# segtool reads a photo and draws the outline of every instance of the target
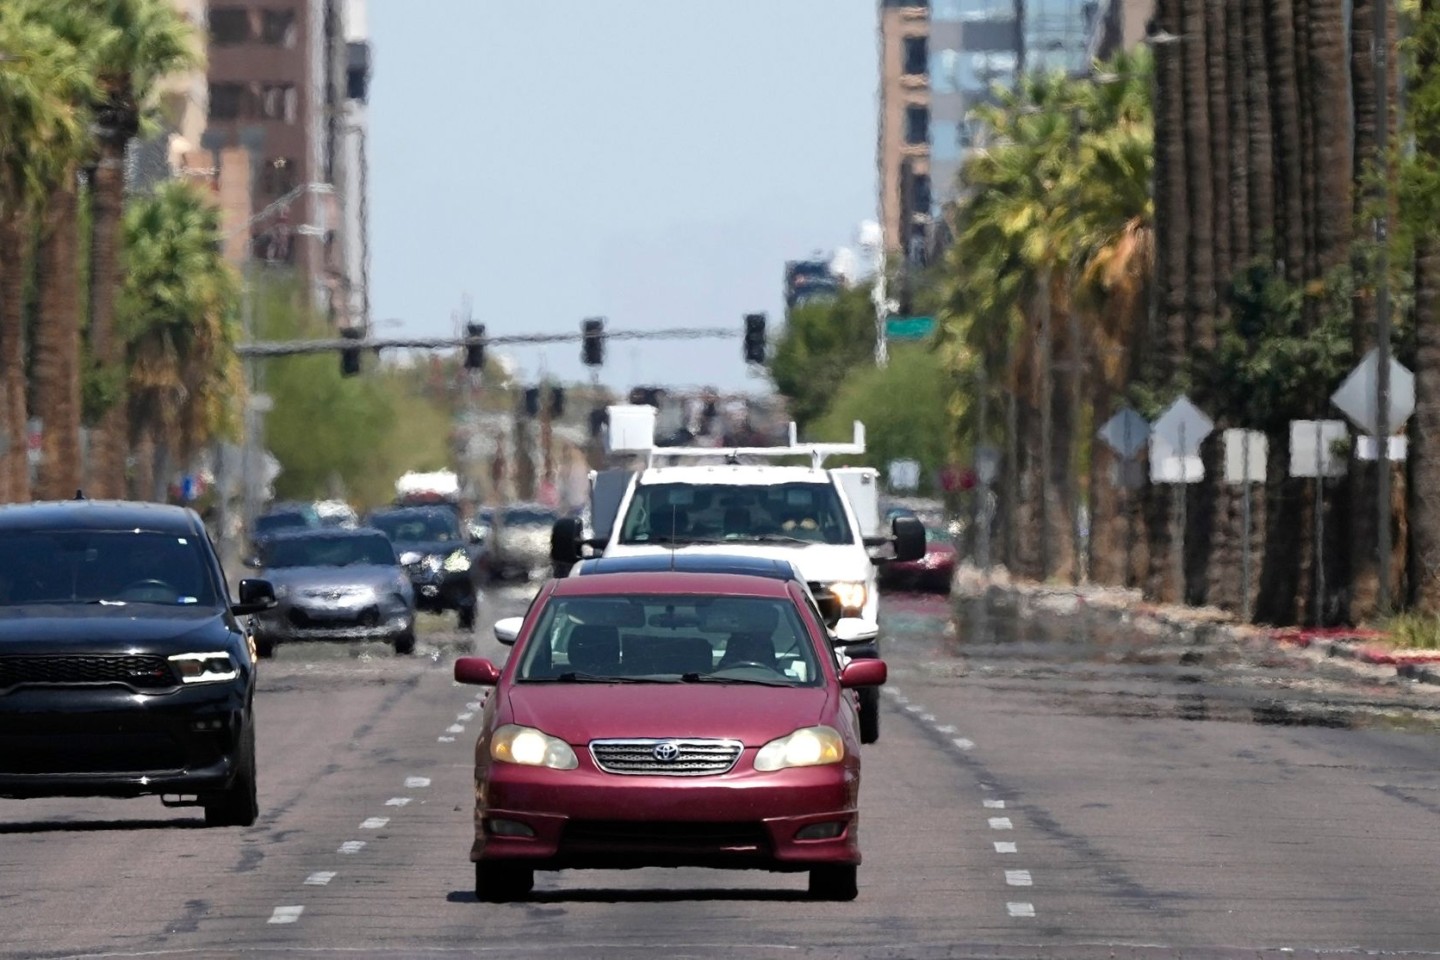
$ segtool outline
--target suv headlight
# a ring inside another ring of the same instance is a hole
[[[856,615],[863,609],[867,599],[867,584],[862,581],[841,581],[827,584],[827,588],[839,601],[846,615]]]
[[[191,653],[172,655],[167,658],[184,684],[230,681],[238,677],[238,669],[229,652]]]
[[[462,549],[457,549],[445,558],[442,565],[445,572],[456,573],[468,571],[471,566],[471,560],[467,552]]]
[[[559,770],[575,769],[578,765],[578,760],[572,748],[566,742],[533,728],[507,723],[498,729],[491,740],[490,751],[492,758],[499,761],[532,766],[541,766]]]
[[[421,562],[422,556],[420,553],[413,551],[405,551],[399,555],[399,561],[402,566],[408,566]]]
[[[837,731],[827,726],[814,726],[797,730],[786,736],[770,741],[758,751],[755,761],[755,769],[760,772],[771,772],[793,767],[802,767],[840,763],[845,755],[843,739]]]

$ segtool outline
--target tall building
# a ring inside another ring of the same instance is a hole
[[[363,185],[365,179],[344,147],[351,124],[349,101],[364,98],[366,83],[359,84],[360,97],[352,97],[347,14],[363,23],[363,7],[341,0],[210,0],[208,15],[208,120],[202,146],[219,156],[240,147],[250,165],[250,252],[252,259],[274,270],[293,270],[321,314],[340,327],[364,321],[355,315],[355,288],[361,279],[351,271],[349,249],[362,242],[347,230],[346,201],[356,202],[351,183]],[[364,45],[364,76],[368,83],[368,43]]]
[[[1147,28],[1155,13],[1155,0],[1100,0],[1094,20],[1089,46],[1089,57],[1092,61],[1108,59],[1121,49],[1130,50],[1145,40]]]
[[[880,193],[880,219],[886,256],[907,255],[925,237],[930,213],[930,92],[928,84],[928,46],[929,24],[927,4],[924,0],[882,0],[880,12],[880,64],[879,127],[877,153]]]

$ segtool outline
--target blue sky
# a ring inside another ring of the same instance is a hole
[[[404,326],[379,328],[377,335],[443,336],[455,331],[452,316],[467,293],[490,334],[577,331],[584,316],[606,315],[611,329],[741,325],[745,312],[766,311],[773,331],[781,319],[783,261],[852,244],[859,221],[874,217],[877,65],[875,0],[370,0],[369,23],[375,61],[370,104],[372,311],[376,322],[399,317]],[[726,390],[764,388],[744,368],[739,341],[652,341],[610,344],[602,380],[620,389],[639,383],[712,384]],[[514,356],[529,379],[544,367],[564,380],[586,378],[576,344],[516,350]]]

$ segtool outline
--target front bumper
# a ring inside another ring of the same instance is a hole
[[[274,641],[306,641],[388,639],[405,633],[414,627],[414,618],[411,610],[396,603],[377,602],[350,606],[329,606],[291,601],[254,618],[256,638]]]
[[[621,869],[655,866],[692,866],[797,871],[821,864],[858,864],[858,768],[836,765],[762,773],[740,769],[753,763],[754,749],[747,749],[737,768],[727,775],[703,778],[610,775],[597,770],[584,757],[576,770],[562,771],[500,763],[491,764],[478,782],[473,860],[523,860],[538,869],[592,868]],[[819,839],[796,839],[800,829],[822,824],[836,824],[836,835]],[[499,835],[498,829],[514,831],[510,824],[522,824],[533,836]]]
[[[138,693],[124,686],[68,687],[27,686],[0,695],[0,796],[15,798],[54,796],[133,796],[163,794],[196,794],[225,789],[236,774],[241,736],[248,718],[246,688],[238,682],[198,685],[163,693]]]

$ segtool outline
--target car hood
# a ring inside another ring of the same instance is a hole
[[[874,566],[866,552],[853,544],[786,544],[746,542],[742,540],[718,544],[681,545],[679,552],[683,555],[729,555],[742,554],[746,556],[789,561],[796,565],[804,579],[811,582],[852,581],[868,581],[874,576]],[[606,548],[605,557],[668,555],[672,551],[668,546],[643,544],[616,544]]]
[[[353,565],[342,567],[287,567],[264,570],[262,576],[277,587],[284,586],[288,588],[361,586],[388,587],[397,583],[403,576],[399,567],[375,565]]]
[[[196,650],[199,645],[220,643],[232,636],[224,613],[215,610],[133,603],[122,606],[79,605],[73,606],[41,605],[0,608],[0,654],[43,654],[89,652],[135,652],[176,653]]]
[[[522,683],[508,687],[509,722],[533,726],[579,747],[594,739],[680,737],[739,739],[748,746],[758,746],[794,730],[823,722],[832,706],[826,687],[783,688],[758,686],[684,683],[660,684]]]

